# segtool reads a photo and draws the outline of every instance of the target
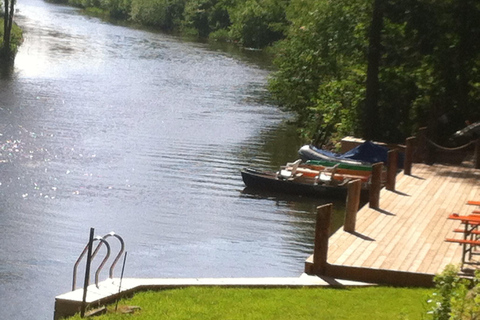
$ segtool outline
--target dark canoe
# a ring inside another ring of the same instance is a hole
[[[314,178],[302,177],[291,180],[279,178],[276,172],[266,171],[262,171],[250,168],[241,169],[242,178],[245,184],[250,190],[253,189],[266,192],[266,191],[270,191],[291,194],[314,196],[326,196],[330,197],[341,196],[346,196],[347,186],[337,186],[321,184],[316,183]]]

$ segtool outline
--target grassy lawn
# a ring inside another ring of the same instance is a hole
[[[340,289],[326,288],[280,289],[219,288],[189,287],[190,288],[143,292],[136,294],[132,299],[119,301],[119,311],[123,305],[138,306],[142,309],[132,314],[124,314],[114,313],[115,306],[110,306],[107,314],[94,318],[100,320],[129,319],[142,320],[165,319],[227,319],[231,320],[240,319],[329,319],[369,320],[380,319],[424,319],[426,315],[426,302],[433,289],[377,287]],[[70,319],[81,319],[78,315]]]

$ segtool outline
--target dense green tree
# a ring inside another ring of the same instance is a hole
[[[187,0],[132,0],[130,17],[133,21],[152,26],[158,27],[164,30],[171,30],[178,27],[183,19],[183,13],[186,1]]]
[[[257,48],[263,48],[283,38],[285,28],[287,24],[285,13],[287,2],[286,0],[248,0],[244,1],[238,1],[236,5],[232,7],[228,10],[232,23],[230,30],[232,37],[240,42],[243,46]]]
[[[373,124],[379,123],[378,110],[378,103],[380,91],[379,80],[379,68],[382,52],[381,35],[383,27],[384,12],[385,8],[384,0],[375,0],[373,4],[372,16],[369,33],[369,40],[367,62],[366,96],[364,104],[364,108],[362,108],[362,126],[364,138],[368,140],[377,140],[381,139],[381,134],[379,131],[379,126]]]
[[[189,30],[194,30],[194,33],[203,38],[207,37],[211,33],[218,30],[228,28],[231,24],[227,9],[229,4],[228,1],[222,0],[192,0],[187,2],[184,12],[184,16],[183,27]]]
[[[165,31],[181,31],[186,34],[198,36],[204,38],[214,35],[214,39],[224,39],[236,42],[246,47],[263,48],[284,37],[284,32],[288,24],[284,13],[290,0],[157,0],[50,0],[50,1],[66,3],[84,8],[99,8],[111,17],[130,20],[136,23],[156,27]]]
[[[382,84],[386,98],[392,101],[398,111],[395,115],[400,125],[403,116],[411,121],[411,130],[420,125],[427,125],[431,128],[439,128],[431,133],[440,141],[444,141],[452,132],[465,125],[465,120],[479,120],[478,115],[479,90],[475,88],[479,75],[478,64],[480,59],[478,43],[471,40],[479,37],[479,30],[474,21],[479,19],[479,6],[476,2],[468,0],[429,0],[411,0],[402,2],[402,6],[390,3],[386,10],[388,23],[383,41],[386,46],[387,55],[383,60],[384,78]],[[400,132],[408,134],[405,126]],[[466,14],[464,5],[468,7],[468,14]],[[385,105],[380,108],[386,110]],[[468,45],[463,39],[467,39]],[[388,100],[384,99],[384,105]]]
[[[4,0],[3,15],[4,22],[3,27],[3,41],[0,47],[0,57],[7,58],[11,58],[15,50],[12,45],[12,36],[13,20],[15,4],[15,0]]]
[[[345,0],[332,1],[292,0],[287,12],[287,16],[291,23],[286,39],[276,46],[277,57],[275,63],[278,69],[270,81],[270,90],[281,105],[296,112],[305,129],[305,138],[312,137],[320,127],[320,131],[340,134],[353,133],[358,126],[357,106],[364,95],[364,83],[366,75],[365,64],[365,54],[367,50],[367,39],[366,35],[369,18],[370,2],[361,0],[353,2]]]
[[[305,136],[311,138],[319,128],[324,136],[353,134],[387,141],[400,142],[420,125],[441,126],[437,136],[440,141],[468,120],[478,120],[480,51],[478,41],[472,41],[479,38],[479,26],[473,21],[480,21],[480,4],[473,0],[410,0],[402,1],[384,0],[334,1],[293,0],[287,10],[291,26],[287,34],[287,39],[278,46],[276,64],[279,70],[273,76],[269,86],[280,104],[297,113],[305,129]],[[380,15],[377,10],[379,3],[384,3]],[[374,57],[368,48],[374,42]],[[372,32],[376,30],[375,37],[372,43]]]
[[[128,19],[130,18],[131,6],[132,0],[100,0],[100,8],[107,10],[108,13],[110,17],[117,19]]]

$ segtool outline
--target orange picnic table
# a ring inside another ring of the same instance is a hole
[[[464,225],[464,229],[456,229],[452,231],[459,233],[463,233],[463,239],[450,238],[446,238],[445,241],[450,242],[457,243],[463,246],[462,251],[462,268],[464,264],[469,264],[480,265],[480,262],[476,261],[472,261],[472,256],[480,254],[473,251],[476,246],[480,246],[480,242],[479,238],[480,234],[480,230],[477,229],[480,225],[480,215],[475,214],[462,216],[454,213],[449,215],[448,219],[461,221]],[[468,253],[468,259],[466,258]]]
[[[472,200],[470,200],[468,201],[467,202],[468,205],[473,205],[480,206],[480,201]],[[474,210],[473,213],[478,214],[480,214],[480,210]]]

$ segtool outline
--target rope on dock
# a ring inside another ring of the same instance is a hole
[[[471,141],[468,143],[464,145],[458,147],[452,148],[443,147],[443,146],[437,144],[431,140],[427,138],[427,143],[441,150],[446,151],[460,151],[464,149],[466,149],[476,142],[477,141]]]

